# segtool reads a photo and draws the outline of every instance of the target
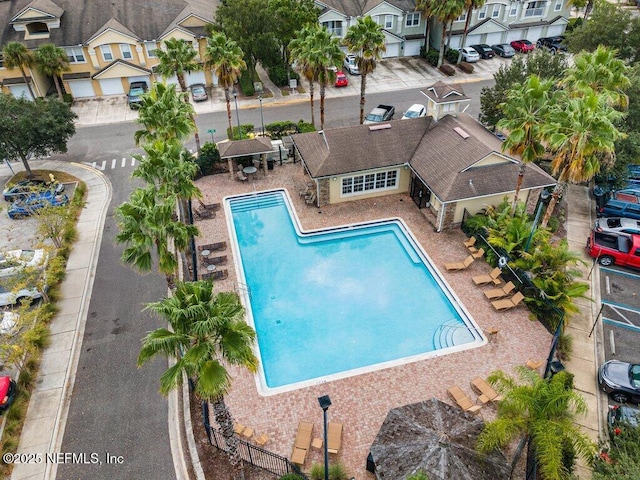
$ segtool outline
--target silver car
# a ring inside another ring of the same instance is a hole
[[[640,234],[640,220],[620,217],[608,217],[606,218],[598,218],[595,223],[595,231],[600,232],[635,234]]]

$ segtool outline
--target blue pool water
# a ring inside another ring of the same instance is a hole
[[[247,307],[248,318],[256,330],[265,391],[293,385],[299,386],[358,373],[373,368],[391,366],[408,357],[418,359],[431,352],[474,347],[484,340],[472,321],[414,242],[402,222],[393,220],[306,233],[301,233],[283,190],[226,198],[226,207],[231,214],[231,236],[235,239],[239,281],[246,284],[250,301]]]

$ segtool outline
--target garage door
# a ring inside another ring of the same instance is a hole
[[[525,38],[535,44],[540,37],[542,37],[542,27],[531,27],[530,29],[529,27],[527,34]]]
[[[125,94],[121,78],[112,78],[110,79],[103,79],[99,80],[100,85],[103,95],[110,95]]]
[[[521,39],[525,38],[523,30],[519,29],[515,30],[511,30],[507,32],[507,38],[505,43],[509,43],[512,41]]]
[[[485,44],[492,45],[502,43],[502,40],[503,32],[495,32],[493,33],[487,34],[485,42],[480,42],[483,43],[487,43]]]
[[[145,75],[143,76],[135,76],[127,77],[127,80],[129,85],[134,82],[145,82],[149,87],[151,84],[150,77],[149,75]]]
[[[205,72],[203,71],[200,71],[196,72],[188,73],[185,75],[185,79],[188,87],[189,86],[190,86],[197,83],[206,84],[206,79]]]
[[[466,41],[466,46],[481,44],[481,35],[468,35]]]
[[[420,40],[410,40],[405,43],[404,54],[406,56],[418,56],[420,53],[420,49],[422,45],[422,41]]]
[[[29,100],[33,100],[26,84],[18,84],[16,85],[12,85],[8,86],[9,89],[11,93],[14,97],[19,98],[23,97]]]
[[[392,43],[386,45],[386,51],[383,55],[383,58],[390,58],[399,57],[400,53],[400,43]]]
[[[458,35],[456,35],[451,37],[450,46],[451,49],[459,49],[461,44],[462,36]]]
[[[80,98],[95,97],[95,93],[92,80],[77,80],[73,81],[68,82],[73,98]]]
[[[564,33],[565,29],[565,25],[556,25],[552,26],[549,26],[547,30],[546,37],[561,35]]]

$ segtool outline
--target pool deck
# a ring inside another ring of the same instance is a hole
[[[522,306],[500,313],[496,312],[482,293],[487,287],[476,287],[471,280],[472,276],[489,272],[491,268],[484,260],[477,260],[467,270],[448,273],[443,266],[445,262],[462,260],[469,254],[461,242],[467,237],[458,229],[437,234],[423,213],[406,193],[321,207],[308,206],[298,194],[307,182],[301,163],[278,165],[265,176],[261,170],[247,183],[232,179],[229,174],[204,177],[196,182],[203,193],[205,203],[221,202],[225,196],[286,187],[302,226],[306,230],[394,217],[399,217],[405,222],[478,325],[483,329],[496,328],[500,332],[485,346],[280,394],[265,397],[258,394],[254,377],[246,371],[232,367],[233,388],[225,400],[235,420],[254,429],[258,434],[265,433],[270,439],[264,448],[290,458],[299,420],[314,422],[313,438],[323,436],[322,412],[317,401],[318,396],[329,395],[333,404],[328,411],[329,421],[340,422],[344,425],[342,446],[338,455],[331,455],[330,462],[343,462],[350,477],[360,479],[374,479],[365,469],[366,459],[372,442],[390,409],[434,397],[452,404],[445,389],[456,384],[474,401],[478,397],[470,387],[470,381],[477,376],[485,377],[496,368],[511,372],[514,366],[524,364],[528,359],[545,360],[550,346],[551,337],[539,323],[529,319],[529,311]],[[197,221],[200,232],[197,244],[230,241],[224,209],[213,218]],[[217,291],[238,290],[231,248],[227,248],[229,277],[214,287]],[[302,470],[308,471],[313,463],[323,463],[322,451],[311,448]],[[496,409],[486,404],[479,413],[485,419],[493,419]],[[430,307],[425,300],[425,312]]]

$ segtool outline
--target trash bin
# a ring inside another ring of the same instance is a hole
[[[274,169],[274,165],[275,161],[272,159],[268,159],[267,162],[267,166],[268,170],[272,170]]]
[[[555,360],[549,363],[549,370],[552,376],[560,372],[565,370],[565,368],[561,361]]]
[[[375,473],[376,467],[375,469],[375,465],[372,454],[370,452],[366,460],[366,469],[368,472]]]
[[[596,204],[597,208],[600,208],[606,204],[611,194],[602,187],[598,185],[594,187],[593,192],[594,198],[595,196]]]

